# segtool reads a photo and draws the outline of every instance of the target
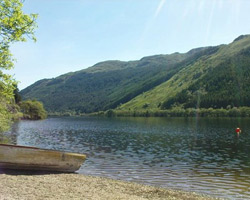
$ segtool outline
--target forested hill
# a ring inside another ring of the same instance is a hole
[[[109,109],[118,107],[123,110],[130,109],[167,109],[177,104],[187,107],[197,106],[197,97],[200,106],[209,107],[223,107],[229,105],[245,105],[250,101],[249,94],[250,82],[249,78],[250,64],[250,36],[241,36],[232,43],[228,45],[224,45],[194,49],[184,54],[176,53],[168,55],[160,55],[145,57],[140,60],[127,62],[115,61],[108,61],[99,63],[89,68],[76,72],[72,72],[53,79],[44,79],[37,82],[21,91],[22,98],[36,99],[42,101],[46,109],[50,112],[61,112],[74,111],[77,113],[86,113]]]
[[[175,107],[188,108],[228,108],[246,106],[250,106],[250,36],[248,35],[237,37],[231,44],[220,46],[218,50],[212,54],[199,57],[196,61],[182,69],[168,80],[153,89],[138,96],[125,104],[120,106],[119,109],[124,110],[130,109],[134,110],[142,108],[150,110],[163,110]]]

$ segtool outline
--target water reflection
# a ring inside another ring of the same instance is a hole
[[[78,172],[93,175],[107,176],[115,179],[131,180],[143,183],[178,189],[184,189],[232,199],[250,198],[250,193],[249,189],[250,183],[250,158],[249,154],[250,140],[249,129],[250,131],[250,119],[190,119],[178,118],[174,119],[158,118],[119,118],[115,119],[105,118],[52,118],[42,121],[23,121],[16,124],[13,129],[5,134],[11,138],[11,142],[15,144],[35,146],[45,148],[78,152],[88,154],[88,159]],[[239,126],[242,130],[240,137],[237,137],[234,129]]]

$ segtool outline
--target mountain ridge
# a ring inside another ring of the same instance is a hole
[[[188,90],[191,94],[190,99],[194,95],[195,91],[191,91],[189,87],[196,82],[204,77],[218,67],[221,63],[225,62],[230,58],[236,59],[237,55],[241,55],[242,60],[248,63],[248,52],[250,45],[250,35],[246,35],[237,37],[231,44],[206,47],[196,48],[184,53],[163,54],[151,56],[147,56],[135,61],[122,61],[114,60],[101,62],[81,71],[67,73],[52,79],[42,79],[21,91],[21,95],[26,99],[30,98],[42,101],[49,112],[65,112],[69,111],[79,113],[88,113],[117,108],[122,110],[145,109],[168,109],[174,106],[167,101],[176,101],[178,105],[187,106],[187,104],[180,103],[178,99],[182,91]]]

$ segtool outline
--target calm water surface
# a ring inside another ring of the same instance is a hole
[[[42,121],[21,121],[15,124],[11,130],[4,135],[14,144],[34,146],[44,148],[71,151],[88,154],[88,158],[78,172],[83,174],[103,176],[118,179],[131,181],[158,186],[197,192],[227,199],[250,199],[250,119],[204,119],[164,118],[107,118],[79,117],[77,118],[52,118]],[[238,138],[234,130],[237,126],[241,126],[242,132]]]

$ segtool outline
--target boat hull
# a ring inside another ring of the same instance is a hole
[[[85,160],[86,156],[82,154],[73,153],[57,151],[43,149],[32,147],[21,146],[11,145],[0,144],[0,169],[6,169],[29,170],[49,171],[62,172],[73,172],[77,171]]]

